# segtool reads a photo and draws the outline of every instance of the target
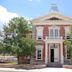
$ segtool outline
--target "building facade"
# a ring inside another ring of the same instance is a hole
[[[64,46],[64,41],[68,36],[68,32],[70,28],[70,25],[72,25],[72,18],[65,16],[61,14],[57,11],[51,11],[53,12],[48,12],[50,13],[44,16],[42,16],[32,20],[32,35],[36,42],[35,48],[36,48],[35,56],[34,58],[35,62],[40,63],[46,63],[44,64],[53,63],[57,63],[64,64],[65,59],[67,59],[67,49],[65,45]]]

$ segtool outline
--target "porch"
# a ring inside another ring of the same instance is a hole
[[[49,63],[53,64],[51,63],[55,64],[53,63],[58,64],[63,64],[64,62],[63,49],[63,38],[61,37],[52,38],[50,37],[46,37],[45,40],[45,64],[51,64]]]

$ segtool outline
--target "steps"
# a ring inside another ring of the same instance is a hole
[[[48,62],[47,67],[55,67],[59,68],[62,67],[62,64],[58,63],[49,63]]]

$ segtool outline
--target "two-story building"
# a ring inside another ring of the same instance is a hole
[[[72,18],[70,17],[65,16],[60,13],[59,14],[59,10],[58,12],[55,8],[52,8],[52,9],[48,14],[37,18],[32,20],[32,35],[35,40],[36,40],[36,44],[35,46],[36,50],[35,55],[35,59],[34,57],[35,62],[40,63],[46,63],[44,64],[53,63],[57,63],[64,64],[65,59],[67,59],[67,49],[65,45],[64,46],[64,41],[67,36],[68,38],[68,33],[70,26],[71,24],[72,26]]]

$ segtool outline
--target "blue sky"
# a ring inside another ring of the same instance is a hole
[[[57,4],[60,11],[62,13],[66,15],[70,15],[69,16],[71,15],[72,17],[72,9],[71,11],[72,4],[72,0],[0,0],[0,5],[1,5],[6,8],[7,8],[8,11],[17,13],[18,14],[22,16],[33,17],[34,18],[38,16],[42,15],[48,12],[50,8],[50,6],[52,3],[56,3]]]
[[[72,7],[71,9],[72,5],[72,0],[0,0],[0,7],[1,5],[0,10],[0,19],[3,19],[0,21],[4,20],[4,22],[7,20],[11,19],[10,18],[18,15],[19,16],[24,16],[28,18],[36,18],[36,17],[44,15],[48,13],[51,5],[51,4],[55,3],[53,4],[57,4],[59,11],[63,14],[67,16],[72,16]],[[3,14],[4,11],[5,14]]]

